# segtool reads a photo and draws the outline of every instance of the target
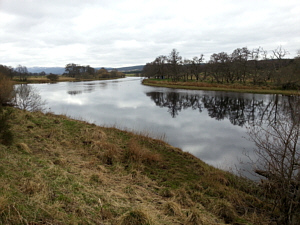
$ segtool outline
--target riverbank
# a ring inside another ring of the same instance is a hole
[[[178,89],[199,90],[216,91],[237,92],[244,93],[267,94],[271,94],[294,95],[300,95],[300,91],[294,90],[287,90],[273,89],[272,87],[268,86],[257,86],[251,85],[247,86],[239,84],[231,84],[233,85],[227,84],[223,84],[203,82],[175,82],[164,80],[148,79],[144,79],[142,83],[145,85],[153,86],[158,87],[164,87]]]
[[[255,184],[250,181],[239,178],[230,173],[211,167],[192,155],[184,152],[161,141],[142,135],[111,128],[102,127],[50,113],[31,113],[13,108],[9,121],[9,125],[14,137],[13,143],[9,146],[0,144],[0,209],[0,224],[181,224],[265,224],[268,220],[267,213],[269,209],[266,199],[262,200]]]

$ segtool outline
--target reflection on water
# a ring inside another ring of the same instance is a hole
[[[277,115],[281,113],[294,113],[292,106],[299,106],[299,97],[295,96],[284,97],[277,95],[271,96],[268,100],[256,99],[254,95],[252,98],[233,97],[226,95],[225,96],[221,95],[215,96],[173,92],[149,92],[145,94],[150,97],[154,101],[156,105],[163,108],[167,108],[167,110],[173,119],[183,110],[189,109],[196,110],[201,113],[205,107],[208,116],[217,120],[222,120],[227,119],[234,125],[242,126],[248,123],[253,123],[258,120],[263,120],[272,116],[276,120]]]
[[[146,132],[156,136],[165,135],[167,142],[193,154],[209,164],[226,169],[233,168],[237,166],[241,169],[249,169],[247,165],[240,165],[239,161],[248,162],[248,157],[243,153],[248,150],[248,155],[252,156],[252,151],[255,146],[246,138],[246,125],[255,121],[263,121],[266,116],[275,120],[280,113],[291,114],[290,105],[294,105],[299,99],[295,97],[287,97],[275,95],[265,95],[185,90],[176,90],[164,88],[143,86],[140,78],[127,78],[111,81],[71,82],[52,84],[35,84],[43,99],[48,102],[48,107],[56,114],[66,114],[72,117],[86,120],[100,125],[115,126],[141,132]]]
[[[168,93],[156,92],[150,92],[146,94],[154,101],[156,105],[162,107],[166,107],[173,118],[177,116],[180,111],[190,108],[194,110],[197,110],[201,113],[204,107],[209,116],[218,120],[223,120],[226,118],[234,125],[242,126],[248,121],[253,121],[256,113],[263,105],[263,100],[248,99],[237,97],[239,98],[233,98],[229,96],[214,96],[194,94],[172,92]]]
[[[71,95],[75,95],[83,93],[81,92],[83,91],[79,91],[73,90],[75,91],[68,91],[67,93]]]

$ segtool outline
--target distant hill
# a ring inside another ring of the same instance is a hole
[[[65,68],[63,67],[29,67],[27,68],[30,73],[39,73],[44,71],[47,74],[53,73],[54,74],[63,74],[65,70]],[[138,66],[122,67],[116,68],[108,67],[104,67],[105,68],[110,71],[110,70],[115,69],[116,69],[121,72],[139,71],[142,71],[144,66],[145,65],[136,65]],[[103,67],[97,67],[95,68],[97,70]]]
[[[123,72],[138,71],[142,71],[144,66],[145,65],[137,65],[139,66],[124,67],[117,68],[118,71]]]
[[[27,67],[28,71],[28,72],[33,73],[39,73],[44,71],[47,74],[53,73],[54,74],[63,74],[65,70],[65,68],[63,67]]]

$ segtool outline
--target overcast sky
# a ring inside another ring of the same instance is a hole
[[[83,65],[114,67],[141,65],[153,61],[158,55],[168,55],[174,47],[187,60],[204,53],[205,60],[209,60],[211,54],[222,52],[230,53],[237,48],[247,47],[251,50],[260,46],[269,51],[275,49],[280,45],[290,53],[289,57],[294,57],[300,46],[300,0],[179,0],[60,0],[0,0],[0,64],[15,67],[19,64],[29,67],[36,66],[58,66],[63,67],[68,63],[75,63]]]

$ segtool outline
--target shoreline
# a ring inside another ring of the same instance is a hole
[[[144,85],[152,86],[157,87],[163,87],[177,89],[195,90],[214,91],[236,92],[241,93],[265,94],[271,94],[292,95],[300,95],[300,92],[296,90],[283,90],[271,89],[255,88],[257,87],[251,88],[247,86],[237,85],[232,85],[228,87],[227,85],[219,84],[212,84],[203,82],[199,83],[191,82],[176,82],[166,81],[160,80],[144,79],[142,83]]]
[[[91,79],[79,79],[68,77],[59,77],[59,79],[55,81],[52,81],[45,77],[29,77],[26,81],[22,81],[15,79],[13,79],[13,82],[15,82],[15,84],[37,84],[50,83],[67,82],[81,82],[86,81],[107,80],[111,80],[120,79],[124,77],[107,78]]]

